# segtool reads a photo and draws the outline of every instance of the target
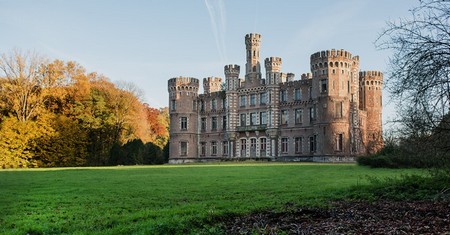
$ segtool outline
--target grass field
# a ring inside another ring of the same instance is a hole
[[[367,176],[389,177],[418,171],[409,170],[371,169],[354,165],[300,164],[265,164],[232,164],[128,167],[70,168],[23,170],[0,170],[0,234],[58,234],[62,233],[73,234],[161,234],[188,233],[198,228],[215,233],[215,227],[200,228],[218,216],[241,213],[263,209],[282,209],[286,203],[300,205],[322,205],[328,201],[339,198],[349,186],[367,184]]]

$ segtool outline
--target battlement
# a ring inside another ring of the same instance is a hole
[[[208,78],[204,78],[203,81],[204,93],[207,94],[214,92],[220,91],[222,87],[222,78],[216,77],[206,77]]]
[[[293,73],[287,73],[287,81],[289,82],[294,81],[295,77],[295,74]]]
[[[261,35],[258,33],[249,33],[248,35],[247,33],[245,37],[246,41],[252,39],[259,40],[261,39]]]
[[[281,70],[282,60],[280,57],[270,57],[265,59],[265,67],[267,72],[279,72]]]
[[[261,38],[261,35],[257,33],[250,33],[245,36],[245,43],[247,47],[252,46],[258,46],[260,42]]]
[[[343,49],[338,50],[332,49],[330,50],[328,50],[317,52],[311,55],[311,60],[315,59],[326,58],[332,58],[341,57],[349,59],[351,59],[353,58],[351,53]]]
[[[313,79],[312,78],[312,74],[310,73],[305,73],[301,75],[301,80]]]
[[[204,85],[206,83],[220,83],[222,82],[222,78],[218,77],[206,77],[208,78],[204,78],[203,81]]]
[[[199,87],[199,81],[197,78],[189,77],[183,77],[182,76],[178,77],[172,78],[168,80],[168,85],[169,87],[174,86],[183,86],[181,85],[190,86]]]
[[[240,66],[235,64],[228,64],[230,65],[225,65],[224,68],[224,72],[227,78],[228,77],[238,77],[240,72]]]
[[[360,80],[377,80],[382,81],[383,79],[383,73],[379,71],[361,71],[360,73],[359,71],[359,76]]]

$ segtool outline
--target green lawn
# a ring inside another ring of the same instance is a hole
[[[75,234],[128,234],[185,233],[205,223],[216,216],[232,213],[243,213],[260,209],[281,209],[286,203],[302,205],[320,205],[329,200],[338,198],[342,191],[351,186],[367,184],[367,176],[388,177],[418,171],[409,170],[371,169],[354,165],[300,164],[232,164],[126,167],[70,168],[24,170],[0,170],[0,234],[58,234],[62,233]]]

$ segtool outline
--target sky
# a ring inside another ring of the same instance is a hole
[[[201,79],[211,76],[224,78],[223,67],[227,64],[237,64],[245,68],[245,47],[244,38],[246,34],[255,32],[261,34],[261,59],[273,56],[281,57],[283,61],[282,71],[295,73],[298,80],[302,73],[310,72],[309,60],[312,53],[329,49],[344,49],[360,57],[360,70],[371,70],[388,71],[388,64],[392,51],[376,49],[374,43],[388,21],[392,21],[409,16],[409,9],[419,4],[417,0],[158,0],[0,0],[0,53],[7,53],[16,48],[26,51],[34,51],[53,60],[76,61],[90,72],[97,72],[106,76],[113,82],[124,81],[134,83],[145,93],[143,101],[154,107],[168,107],[167,80],[174,77],[185,76]],[[384,101],[383,122],[385,123],[395,117],[394,104]],[[389,102],[389,93],[383,92],[384,100]]]

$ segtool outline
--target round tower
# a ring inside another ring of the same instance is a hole
[[[197,109],[197,101],[199,85],[199,79],[188,77],[176,77],[168,80],[169,103],[170,125],[170,133],[169,150],[170,154],[169,163],[182,163],[191,161],[198,156],[197,151],[198,142],[197,133],[198,118]]]
[[[209,94],[215,92],[221,91],[222,89],[222,78],[216,77],[206,77],[208,78],[204,78],[203,81],[204,94]]]
[[[318,52],[311,55],[310,61],[312,76],[311,96],[315,102],[313,106],[316,113],[316,123],[326,124],[325,128],[316,126],[314,131],[317,135],[319,139],[318,143],[322,142],[320,150],[326,153],[332,153],[335,155],[340,155],[347,156],[352,154],[353,149],[352,145],[354,141],[352,118],[355,118],[358,112],[358,105],[353,104],[351,92],[357,90],[358,83],[352,83],[355,71],[359,70],[359,58],[346,50],[341,49],[339,50],[332,49]]]
[[[250,33],[245,36],[246,52],[246,79],[252,80],[256,80],[261,78],[260,57],[260,49],[261,35],[256,33]]]
[[[383,77],[383,73],[379,71],[363,71],[359,73],[360,89],[361,94],[360,99],[360,108],[367,112],[365,138],[366,148],[369,153],[373,153],[379,151],[383,147],[382,128],[382,93]]]

